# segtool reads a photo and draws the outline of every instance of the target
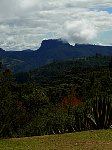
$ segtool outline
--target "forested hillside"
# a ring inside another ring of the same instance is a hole
[[[4,69],[1,62],[0,77],[0,107],[1,105],[0,114],[0,137],[18,137],[25,136],[44,135],[55,134],[87,130],[96,129],[105,129],[109,128],[112,124],[112,60],[110,56],[106,56],[97,55],[93,57],[85,57],[81,59],[76,59],[65,61],[53,61],[53,63],[44,66],[32,71],[28,72],[22,72],[17,74],[13,74],[10,69]]]

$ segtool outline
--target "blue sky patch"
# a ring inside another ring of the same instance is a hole
[[[104,11],[108,11],[106,12],[112,13],[112,7],[110,7],[108,8],[101,9]]]

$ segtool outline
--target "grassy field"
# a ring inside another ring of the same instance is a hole
[[[98,130],[96,131],[89,131],[79,132],[68,134],[52,135],[48,136],[32,137],[19,138],[7,139],[0,139],[0,150],[112,150],[112,130]]]

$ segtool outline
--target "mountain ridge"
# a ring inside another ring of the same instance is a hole
[[[97,54],[105,55],[109,56],[112,55],[112,46],[93,45],[91,44],[75,44],[74,46],[69,44],[69,43],[60,39],[49,39],[47,40],[43,40],[41,44],[40,48],[34,51],[29,49],[20,51],[5,51],[4,49],[0,48],[0,59],[7,67],[7,65],[9,58],[12,63],[13,61],[13,67],[10,62],[8,65],[8,67],[15,72],[26,71],[28,71],[39,67],[52,62],[55,60],[65,60],[84,57],[94,56]],[[14,65],[14,60],[19,60],[15,63]],[[18,63],[21,62],[23,63]]]

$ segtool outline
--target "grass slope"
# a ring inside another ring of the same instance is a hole
[[[96,131],[89,131],[79,132],[68,134],[55,135],[35,137],[18,138],[8,139],[1,139],[0,142],[0,150],[83,150],[111,150],[112,148],[112,130],[98,130]]]

